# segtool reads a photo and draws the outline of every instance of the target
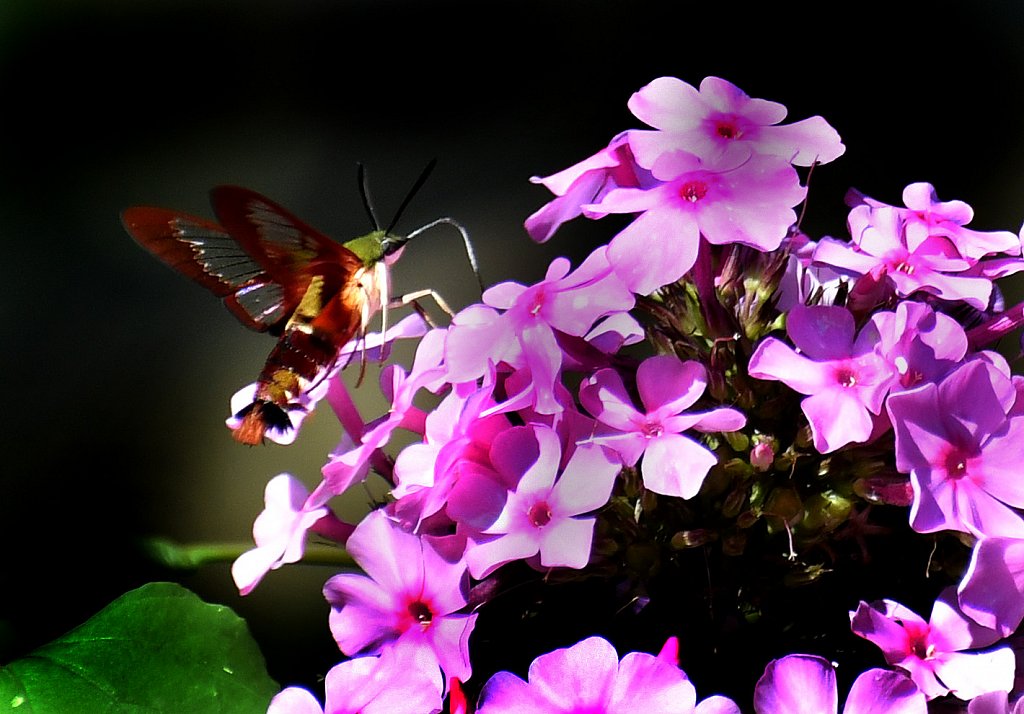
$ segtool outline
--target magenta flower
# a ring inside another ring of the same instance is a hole
[[[992,280],[972,269],[976,262],[963,257],[949,237],[939,234],[908,234],[900,210],[890,207],[873,208],[861,204],[850,212],[848,220],[852,243],[847,243],[824,237],[816,247],[813,259],[816,264],[828,266],[852,276],[869,276],[876,281],[888,280],[898,296],[906,297],[919,290],[947,300],[961,300],[978,309],[986,309],[992,290]]]
[[[879,415],[887,391],[895,378],[894,373],[874,348],[879,339],[877,328],[870,323],[857,333],[852,314],[846,308],[828,306],[796,307],[788,315],[787,332],[795,347],[769,336],[759,344],[749,362],[749,375],[756,378],[781,381],[799,393],[808,395],[800,405],[811,426],[815,448],[822,453],[829,453],[849,443],[867,441],[875,428],[872,415]]]
[[[343,573],[334,576],[325,584],[324,595],[332,607],[328,623],[340,649],[345,655],[376,654],[386,648],[399,645],[423,649],[431,655],[448,677],[465,681],[472,675],[467,642],[478,615],[459,612],[466,606],[467,576],[464,562],[449,562],[422,539],[398,529],[381,510],[376,510],[365,517],[348,540],[347,550],[367,575]]]
[[[786,117],[787,111],[783,104],[750,97],[730,82],[716,77],[705,77],[698,90],[675,77],[660,77],[636,92],[627,104],[635,116],[660,131],[635,131],[630,133],[630,143],[642,166],[652,166],[655,158],[669,151],[682,149],[706,158],[724,155],[742,148],[741,157],[752,153],[776,156],[796,165],[809,166],[814,163],[827,163],[839,157],[845,150],[838,134],[823,118],[817,116],[787,125],[777,125]]]
[[[545,185],[556,197],[529,217],[525,223],[526,230],[533,240],[540,243],[548,240],[562,224],[581,215],[599,217],[604,214],[584,213],[582,206],[599,200],[611,189],[621,187],[639,187],[649,185],[654,182],[649,171],[638,166],[634,160],[628,141],[629,132],[623,132],[612,139],[608,146],[593,156],[546,178],[532,177],[531,182]]]
[[[1017,394],[1013,381],[1002,371],[985,359],[976,357],[946,376],[939,385],[929,384],[890,396],[887,407],[896,434],[896,466],[902,472],[910,475],[914,496],[910,517],[914,530],[927,533],[948,529],[989,536],[1024,537],[1024,519],[1013,509],[1024,507],[1024,484],[1019,476],[1021,463],[1024,458],[1024,416],[1008,416],[1015,403]]]
[[[986,693],[974,698],[968,705],[967,714],[1024,714],[1024,698],[1019,699],[1011,706],[1007,692],[998,691]]]
[[[265,490],[265,509],[254,521],[253,534],[256,547],[239,556],[234,562],[231,569],[232,577],[241,595],[248,595],[269,571],[300,560],[304,554],[306,533],[313,530],[343,543],[355,528],[337,519],[322,499],[310,497],[304,485],[289,474],[280,474],[268,483]]]
[[[1008,646],[985,652],[967,651],[988,646],[999,639],[998,633],[982,627],[962,614],[956,606],[954,588],[947,588],[934,604],[931,616],[927,622],[914,612],[896,602],[887,600],[869,605],[862,601],[851,615],[851,626],[854,633],[872,642],[882,649],[887,662],[906,671],[929,700],[950,693],[965,701],[990,691],[1009,691],[1013,684],[1016,657]]]
[[[836,714],[838,710],[838,694],[834,666],[824,658],[810,655],[793,654],[771,662],[757,683],[754,694],[754,707],[756,714]],[[880,669],[871,669],[858,676],[849,693],[843,708],[843,714],[927,714],[926,697],[906,674]]]
[[[997,631],[1003,637],[1009,637],[1024,620],[1024,539],[1014,538],[989,537],[981,539],[975,544],[969,565],[958,587],[958,602],[961,610],[969,617],[982,626]]]
[[[765,251],[776,250],[796,220],[795,206],[803,200],[805,191],[795,170],[785,161],[776,157],[757,155],[747,158],[726,158],[706,160],[686,151],[671,151],[660,156],[652,164],[652,174],[661,183],[650,188],[620,188],[610,191],[600,202],[584,206],[584,210],[641,214],[614,237],[608,247],[608,258],[616,273],[633,293],[648,294],[661,286],[679,280],[695,263],[701,236],[713,244],[741,243]]]
[[[975,261],[989,254],[1002,253],[1013,255],[1021,255],[1021,238],[1009,231],[978,231],[963,227],[973,219],[973,209],[963,201],[940,202],[933,186],[928,183],[920,182],[908,185],[903,191],[902,197],[906,208],[897,210],[904,222],[908,246],[919,246],[933,236],[942,236],[948,238],[962,257]],[[872,208],[880,208],[888,205],[860,195],[859,200]]]
[[[587,334],[599,318],[632,309],[635,298],[611,270],[603,245],[588,256],[576,270],[570,272],[570,262],[564,258],[556,258],[550,265],[543,281],[528,287],[512,282],[501,283],[488,289],[483,296],[485,304],[506,312],[500,315],[483,307],[461,312],[449,330],[445,355],[451,382],[461,382],[476,379],[486,374],[492,365],[504,362],[515,368],[528,370],[532,378],[529,388],[535,410],[544,414],[559,413],[563,408],[553,393],[562,368],[562,351],[557,341],[556,331],[577,337]]]
[[[936,313],[928,304],[901,300],[895,311],[875,312],[870,319],[877,329],[879,343],[876,349],[888,362],[897,377],[892,389],[910,389],[924,382],[936,382],[963,360],[968,348],[967,335],[957,321],[942,313]]]
[[[423,442],[409,445],[399,453],[394,466],[395,484],[392,495],[403,502],[402,510],[409,518],[414,511],[420,521],[444,509],[447,516],[455,520],[491,523],[496,516],[492,497],[496,490],[503,495],[505,490],[490,464],[489,451],[494,440],[512,425],[503,413],[490,413],[496,405],[489,386],[465,394],[459,390],[452,390],[426,418]]]
[[[498,672],[483,686],[476,714],[517,714],[531,712],[550,714],[635,714],[640,711],[662,714],[691,714],[695,711],[696,697],[694,688],[683,672],[676,667],[647,653],[631,652],[619,661],[614,647],[601,637],[590,637],[568,648],[555,650],[535,659],[529,669],[527,682],[509,672]]]
[[[467,544],[466,559],[470,573],[477,579],[482,579],[505,563],[538,555],[540,566],[544,568],[558,567],[583,568],[589,561],[596,517],[585,516],[607,504],[620,466],[600,445],[578,446],[564,469],[559,473],[561,450],[558,435],[546,426],[522,427],[532,431],[538,447],[536,460],[526,468],[496,521],[483,531],[483,536]],[[518,455],[505,452],[508,457],[518,460]],[[508,470],[507,466],[498,464],[499,470]]]
[[[379,657],[369,656],[355,658],[338,664],[327,673],[325,680],[325,704],[323,708],[309,690],[296,687],[288,687],[273,698],[266,714],[434,714],[441,711],[443,682],[435,661],[418,649],[397,647],[384,649]]]
[[[610,428],[609,432],[596,434],[590,441],[615,449],[626,466],[634,466],[643,455],[642,472],[645,487],[660,494],[690,498],[696,495],[708,472],[717,461],[715,454],[682,432],[691,429],[707,432],[734,431],[743,428],[746,418],[738,411],[722,407],[703,412],[685,412],[703,393],[706,387],[706,370],[700,363],[692,361],[682,362],[673,355],[661,355],[646,359],[637,369],[637,388],[645,411],[637,410],[618,373],[612,369],[602,369],[584,381],[580,390],[580,402],[598,421]]]

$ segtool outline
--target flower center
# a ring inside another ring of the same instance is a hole
[[[732,124],[723,122],[718,124],[716,127],[716,133],[722,138],[729,140],[734,140],[741,137],[742,133],[738,127]]]
[[[694,203],[704,198],[708,192],[708,186],[704,181],[696,180],[692,180],[686,182],[680,186],[679,191],[680,197],[689,202]]]
[[[934,645],[928,643],[923,639],[915,639],[912,646],[912,650],[915,656],[923,660],[931,659],[933,657],[935,649]]]
[[[412,618],[419,623],[422,629],[426,630],[431,624],[433,614],[431,610],[426,604],[418,600],[409,604],[407,609]]]
[[[663,426],[659,422],[653,421],[648,421],[643,424],[641,428],[641,432],[645,438],[650,439],[659,437],[663,434],[664,430]]]
[[[959,480],[967,475],[968,460],[966,455],[958,449],[954,449],[946,455],[945,468],[949,479]]]
[[[535,317],[540,313],[544,306],[545,300],[545,294],[543,288],[536,290],[532,296],[532,298],[528,312],[531,317]]]
[[[848,366],[843,366],[838,369],[835,374],[836,382],[841,386],[845,388],[851,388],[857,385],[858,380],[858,376],[854,370]]]
[[[551,521],[552,515],[550,508],[546,502],[540,501],[531,506],[527,513],[527,517],[532,525],[538,528],[545,526]]]
[[[911,263],[904,259],[899,261],[895,263],[893,267],[895,271],[903,273],[907,275],[912,275],[915,271],[915,267]]]

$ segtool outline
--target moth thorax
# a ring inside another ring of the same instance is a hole
[[[377,230],[348,241],[342,245],[346,248],[351,251],[362,261],[364,265],[369,267],[380,261],[384,258],[384,240],[387,236],[386,232],[382,230]]]

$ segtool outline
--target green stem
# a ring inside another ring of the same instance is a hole
[[[165,567],[178,570],[192,570],[213,563],[232,562],[243,553],[253,548],[252,542],[181,544],[162,538],[152,538],[144,541],[141,546],[153,560]],[[353,559],[343,547],[336,545],[313,545],[306,546],[302,562],[308,564],[320,564],[347,567],[358,567]]]

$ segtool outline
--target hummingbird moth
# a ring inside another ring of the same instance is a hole
[[[269,430],[283,433],[295,427],[288,413],[303,409],[297,400],[335,365],[342,349],[350,340],[364,337],[372,317],[380,310],[386,328],[386,310],[430,296],[450,315],[451,310],[434,290],[421,290],[391,301],[389,290],[389,267],[409,240],[430,228],[447,222],[461,232],[473,270],[479,280],[476,260],[465,229],[451,218],[440,218],[402,237],[392,232],[399,217],[434,166],[433,160],[423,171],[387,228],[380,228],[366,187],[364,170],[359,166],[359,185],[363,203],[374,227],[371,232],[340,244],[303,222],[283,207],[255,191],[235,186],[218,186],[211,191],[211,202],[217,222],[174,210],[144,206],[128,208],[121,214],[124,227],[134,240],[167,265],[211,291],[245,327],[278,337],[257,379],[253,400],[235,414],[234,439],[248,445],[260,444]]]

